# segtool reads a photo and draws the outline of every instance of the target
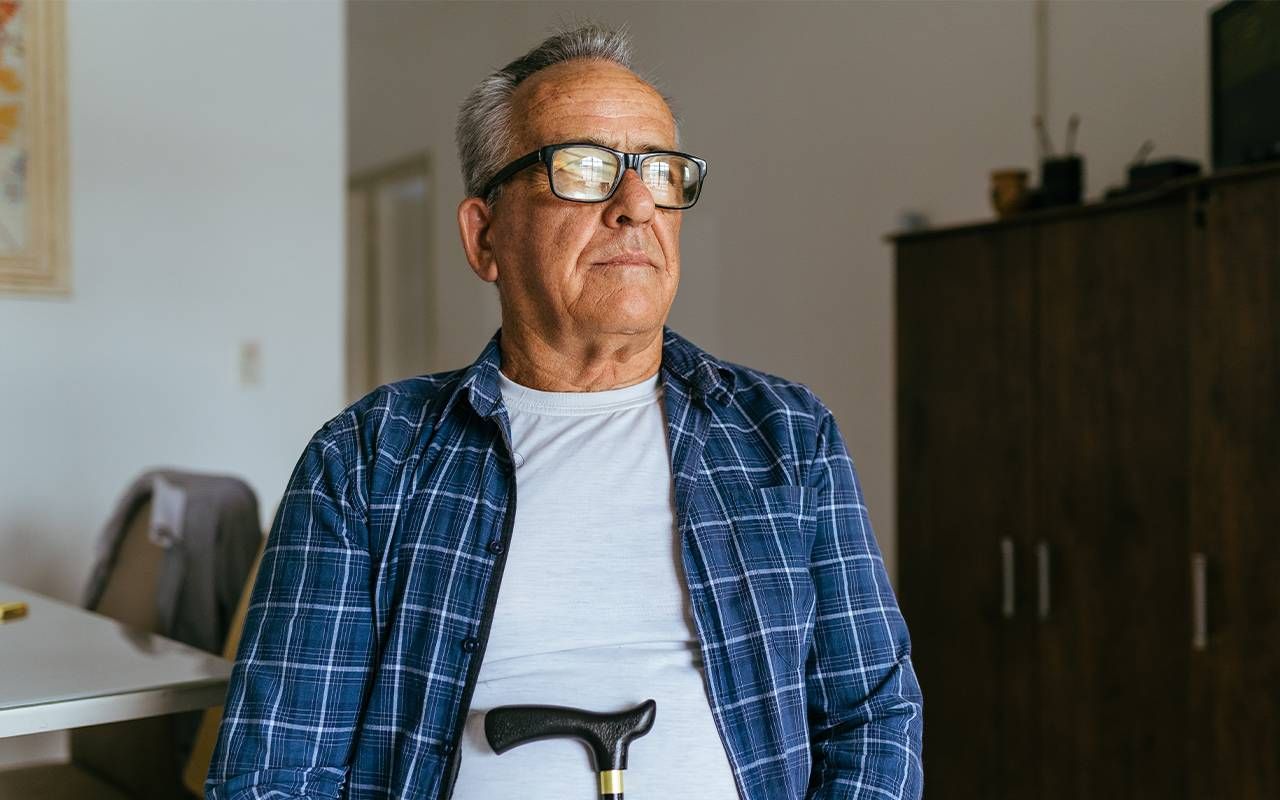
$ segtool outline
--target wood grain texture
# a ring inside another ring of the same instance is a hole
[[[1188,581],[1186,498],[1188,489],[1186,337],[1186,200],[1175,198],[1146,207],[1045,225],[1039,232],[1038,430],[1038,525],[1051,554],[1051,612],[1039,629],[1043,750],[1042,798],[1185,798],[1184,763],[1186,714]]]
[[[1208,565],[1208,638],[1206,650],[1192,653],[1190,762],[1192,798],[1280,798],[1280,177],[1261,177],[1213,187],[1199,199],[1203,226],[1195,229],[1191,330],[1193,488],[1190,499],[1192,551],[1206,554]]]
[[[990,225],[898,238],[898,432],[900,591],[925,695],[925,788],[928,797],[1142,798],[1274,800],[1280,794],[1280,168],[1222,174],[1122,204],[1005,225]],[[999,540],[1006,535],[1017,543],[1017,613],[1012,621],[1001,618]],[[1208,564],[1206,647],[1193,651],[1192,555],[1203,554]],[[1036,546],[1043,543],[1051,557],[1048,617],[1037,619]]]
[[[1035,674],[1030,547],[1032,474],[1031,383],[1033,231],[1022,227],[1005,233],[950,237],[900,245],[897,270],[898,464],[901,604],[912,634],[914,661],[924,694],[925,797],[933,798],[1034,797],[1037,753],[1034,719]],[[1015,616],[1003,618],[1000,540],[1012,537],[1017,561]]]

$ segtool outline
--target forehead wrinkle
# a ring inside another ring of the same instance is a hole
[[[548,104],[553,104],[558,100],[573,99],[575,92],[584,83],[604,88],[611,92],[645,95],[657,99],[665,108],[665,100],[653,87],[626,68],[606,62],[571,61],[549,67],[532,76],[516,88],[512,97],[513,104],[519,105],[523,102],[526,114],[530,114]]]
[[[643,142],[642,149],[649,150],[669,149],[674,143],[675,123],[664,104],[657,115],[653,106],[643,103],[619,103],[605,101],[588,103],[576,109],[571,103],[564,104],[568,113],[556,114],[552,108],[544,115],[527,115],[521,122],[520,128],[528,145],[532,147],[564,141],[590,141],[617,149],[628,147],[633,140]]]
[[[674,143],[675,121],[666,101],[656,89],[629,70],[606,62],[596,63],[578,61],[555,65],[517,87],[512,99],[514,114],[512,132],[521,142],[517,148],[521,152],[544,144],[581,138],[584,134],[593,133],[613,147],[625,146],[625,142],[616,141],[617,129],[622,126],[628,139],[633,131],[644,136],[645,149],[663,149],[674,145],[660,144],[663,139]],[[646,134],[657,134],[656,141]]]
[[[594,116],[624,116],[633,111],[638,115],[648,116],[655,107],[653,100],[658,100],[657,108],[661,108],[666,117],[671,114],[659,95],[650,91],[633,89],[624,91],[628,96],[612,94],[601,97],[583,98],[579,92],[571,91],[557,91],[544,97],[534,97],[524,106],[524,118],[528,120],[535,119],[541,116],[552,116],[562,109],[566,110],[569,115],[580,113],[574,107],[585,102],[592,103],[597,106],[599,112]]]

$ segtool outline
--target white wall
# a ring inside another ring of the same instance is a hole
[[[1055,116],[1054,145],[1062,148],[1067,117],[1072,111],[1082,114],[1078,148],[1087,155],[1086,191],[1100,197],[1108,186],[1124,183],[1127,166],[1145,139],[1151,139],[1156,146],[1148,160],[1180,155],[1209,164],[1209,99],[1208,13],[1218,2],[1214,0],[1104,2],[1055,2],[1050,5],[1049,21],[1050,109]]]
[[[535,44],[558,20],[588,17],[631,26],[640,60],[677,99],[686,145],[713,162],[706,197],[685,221],[685,279],[672,323],[715,353],[812,384],[834,409],[849,439],[888,561],[895,562],[891,250],[881,240],[903,208],[919,208],[943,222],[988,216],[985,175],[992,166],[1033,163],[1029,119],[1034,107],[1033,12],[1027,2],[742,3],[354,3],[349,9],[349,113],[343,123],[343,11],[335,2],[239,3],[73,2],[68,17],[74,294],[60,299],[0,298],[0,579],[73,600],[87,573],[92,542],[118,491],[141,469],[163,463],[238,473],[253,483],[269,513],[307,436],[342,404],[342,127],[348,126],[350,169],[360,170],[427,147],[436,160],[441,198],[462,195],[451,139],[456,105],[478,77]],[[1204,0],[1054,3],[1050,12],[1050,121],[1059,144],[1067,113],[1080,111],[1091,194],[1123,178],[1123,165],[1144,137],[1156,139],[1159,153],[1206,157]],[[491,289],[471,276],[458,248],[451,202],[441,202],[433,228],[438,290],[439,369],[472,359],[499,320]],[[58,737],[29,737],[0,743],[0,764],[59,754]],[[262,342],[264,383],[252,389],[237,385],[237,347],[246,338]],[[806,190],[789,189],[797,175],[816,176]]]
[[[72,2],[67,21],[73,293],[68,299],[0,298],[0,579],[74,601],[89,570],[92,544],[116,497],[136,473],[157,464],[238,473],[257,490],[265,516],[271,512],[309,435],[342,405],[342,336],[344,133],[344,11],[340,2],[248,3]],[[0,763],[57,755],[62,741],[54,736],[0,741]],[[238,344],[250,338],[262,343],[262,383],[249,389],[238,384]]]
[[[995,166],[1035,166],[1030,120],[1035,110],[1034,6],[1028,2],[674,3],[495,3],[473,4],[359,2],[349,7],[349,159],[359,170],[426,148],[438,164],[440,201],[434,231],[439,353],[436,368],[453,368],[472,359],[500,319],[491,288],[473,277],[461,255],[453,212],[462,190],[452,138],[456,107],[476,80],[537,43],[558,22],[589,18],[631,29],[639,61],[675,99],[685,146],[712,163],[704,198],[685,218],[683,282],[671,323],[716,354],[811,384],[833,409],[850,443],[891,572],[895,561],[892,250],[882,239],[906,208],[925,210],[936,223],[989,217],[986,176]],[[1206,1],[1052,3],[1049,13],[1049,123],[1060,148],[1069,112],[1083,114],[1077,147],[1085,152],[1091,194],[1123,179],[1125,164],[1144,138],[1155,138],[1159,153],[1206,157]]]
[[[587,17],[630,28],[640,65],[674,98],[682,123],[683,147],[710,160],[709,179],[700,203],[684,218],[682,286],[671,319],[673,326],[718,355],[808,383],[827,401],[840,421],[860,472],[886,557],[893,562],[892,289],[889,250],[880,240],[903,207],[921,207],[942,218],[982,214],[986,165],[1030,159],[1025,119],[1032,102],[1032,76],[1010,65],[1031,64],[1030,13],[1027,6],[989,3],[921,4],[644,4],[620,3],[352,4],[349,11],[349,157],[352,168],[365,168],[425,146],[439,166],[440,209],[436,223],[438,367],[453,367],[471,359],[499,321],[491,287],[474,278],[461,256],[452,210],[463,189],[451,140],[456,106],[479,78],[535,44],[559,21]]]
[[[892,250],[882,240],[905,208],[925,210],[936,223],[987,217],[986,180],[991,167],[1035,164],[1030,120],[1035,108],[1034,7],[1028,2],[688,3],[496,3],[472,4],[360,2],[349,10],[349,159],[353,169],[368,168],[425,147],[436,161],[441,198],[462,196],[452,135],[456,106],[478,78],[533,45],[558,22],[589,18],[630,28],[640,62],[676,100],[685,146],[712,162],[704,199],[685,217],[683,282],[671,324],[721,356],[810,383],[834,410],[853,452],[891,572],[895,566]],[[1123,180],[1125,164],[1144,138],[1155,138],[1161,153],[1206,158],[1206,0],[1179,2],[1053,2],[1049,15],[1049,122],[1060,148],[1068,113],[1084,117],[1077,144],[1086,156],[1090,194]],[[500,319],[491,288],[474,279],[460,253],[451,202],[440,202],[434,230],[438,333],[437,369],[454,367],[472,359]]]

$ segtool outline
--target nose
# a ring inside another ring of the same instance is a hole
[[[626,225],[643,225],[651,222],[656,210],[656,205],[651,191],[644,183],[635,169],[625,169],[619,186],[608,202],[605,212],[605,223],[610,227],[620,227]]]

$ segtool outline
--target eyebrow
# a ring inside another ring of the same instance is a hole
[[[612,149],[620,150],[620,148],[598,137],[590,136],[585,136],[574,140],[586,143],[593,144]],[[652,144],[643,144],[637,152],[647,153],[660,152],[671,152],[670,148]]]

